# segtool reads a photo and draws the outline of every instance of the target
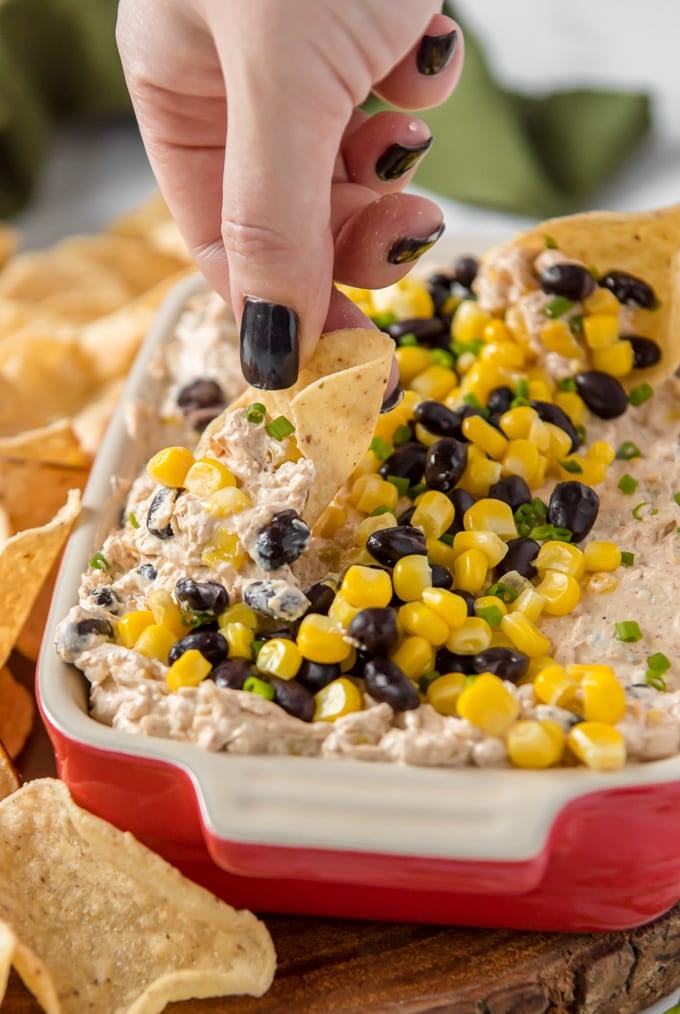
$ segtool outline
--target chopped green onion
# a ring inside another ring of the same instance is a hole
[[[628,567],[633,566],[635,557],[633,553],[628,551],[621,551],[621,565]]]
[[[642,453],[636,444],[631,441],[623,441],[617,449],[615,457],[620,460],[630,460],[638,457],[642,457]]]
[[[530,400],[524,397],[520,396],[513,398],[510,404],[510,408],[513,409],[530,405]]]
[[[576,336],[579,336],[583,334],[583,325],[584,315],[578,314],[569,318],[568,324],[571,332]]]
[[[565,377],[558,381],[557,384],[558,390],[565,392],[575,392],[577,388],[576,382],[573,377]]]
[[[458,340],[453,340],[450,345],[451,351],[458,357],[469,353],[475,356],[477,356],[486,343],[481,339],[472,339],[466,342]]]
[[[546,249],[557,249],[558,245],[556,241],[552,236],[546,235],[544,239]]]
[[[453,546],[454,535],[446,532],[439,536],[438,542],[439,541],[449,546]]]
[[[251,648],[253,661],[256,662],[260,651],[265,642],[264,640],[259,639],[255,639],[252,641]]]
[[[389,326],[395,323],[397,319],[394,313],[387,311],[386,312],[378,313],[370,316],[371,321],[375,324],[378,329],[385,332]]]
[[[515,520],[518,530],[520,536],[526,537],[534,527],[544,521],[547,515],[547,505],[539,498],[534,498],[533,502],[520,505],[514,513]]]
[[[134,512],[129,512],[128,516],[128,520],[131,526],[136,529],[140,528],[140,524]]]
[[[263,422],[266,414],[266,408],[264,404],[255,402],[249,405],[246,411],[246,421],[253,424],[259,424]]]
[[[657,673],[647,670],[645,676],[645,681],[647,685],[661,692],[667,692],[667,685],[663,676]]]
[[[652,397],[654,392],[650,384],[646,383],[643,383],[631,389],[628,396],[628,400],[631,405],[637,407]]]
[[[466,689],[472,685],[478,678],[478,674],[467,674],[465,677],[464,688],[462,689]]]
[[[500,625],[503,615],[503,613],[499,607],[494,605],[487,606],[476,609],[476,615],[485,620],[492,628]]]
[[[644,501],[636,505],[632,510],[632,515],[634,519],[639,521],[642,520],[641,510],[645,507],[650,506],[650,502]]]
[[[393,515],[395,514],[394,510],[386,505],[384,504],[377,507],[370,512],[369,516],[374,517],[383,515],[389,513]]]
[[[427,491],[428,487],[426,482],[421,482],[409,488],[408,494],[412,500],[419,496],[423,493]]]
[[[615,623],[615,627],[618,638],[625,643],[633,643],[641,640],[643,635],[638,623],[633,620],[628,620]]]
[[[403,335],[399,338],[398,343],[400,347],[415,347],[419,346],[419,342],[415,334],[409,332]]]
[[[586,429],[583,425],[579,425],[575,427],[580,443],[582,444],[586,443],[587,438],[587,434]]]
[[[491,584],[486,590],[485,595],[499,597],[506,605],[512,603],[518,596],[519,592],[501,582]]]
[[[421,694],[425,695],[431,683],[440,678],[440,674],[437,670],[428,672],[421,675],[418,680],[418,687]]]
[[[445,349],[436,348],[431,351],[431,360],[432,364],[439,365],[451,369],[453,369],[455,362],[453,354]]]
[[[390,444],[381,437],[377,436],[372,439],[368,449],[381,461],[384,461],[392,455],[393,450]]]
[[[275,695],[274,687],[265,681],[253,676],[246,679],[243,685],[243,691],[256,694],[267,700],[273,700]]]
[[[97,570],[106,571],[110,570],[110,565],[103,553],[97,551],[89,561],[90,567]]]
[[[284,416],[282,415],[275,418],[269,423],[265,427],[270,436],[277,440],[282,440],[295,432],[295,426]]]
[[[583,468],[579,462],[572,459],[566,459],[560,462],[561,467],[566,471],[573,474],[579,474],[583,472]]]
[[[527,399],[529,398],[529,381],[525,378],[519,378],[515,385],[515,392],[517,397]]]
[[[413,435],[409,426],[405,425],[400,425],[395,430],[392,438],[394,446],[400,446],[410,441],[411,441]]]
[[[575,305],[573,301],[563,296],[555,296],[544,308],[543,313],[550,319],[556,319],[561,317],[571,309]]]
[[[477,395],[471,392],[472,393],[465,394],[463,398],[464,403],[478,409],[483,411],[483,407]]]
[[[534,527],[529,533],[529,537],[538,541],[559,541],[570,542],[573,537],[573,533],[569,529],[548,524]]]
[[[636,490],[639,484],[638,480],[628,474],[624,474],[620,479],[617,484],[619,490],[626,495],[632,495]]]
[[[680,491],[673,494],[673,498],[674,502],[678,505],[680,505]]]
[[[387,475],[387,481],[393,484],[397,488],[400,497],[404,497],[408,495],[409,491],[409,482],[408,478],[399,476]]]
[[[665,673],[669,669],[671,668],[671,663],[667,656],[661,652],[656,652],[647,658],[647,665],[649,670],[661,674]]]

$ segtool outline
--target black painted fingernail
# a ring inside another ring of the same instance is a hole
[[[251,297],[245,297],[240,336],[240,351],[243,376],[250,385],[264,390],[276,390],[290,388],[297,381],[299,365],[298,318],[296,312],[287,306]]]
[[[393,391],[383,402],[380,411],[381,414],[391,411],[394,408],[403,400],[404,394],[403,388],[398,384]]]
[[[376,162],[375,170],[378,177],[384,181],[391,181],[400,178],[412,169],[430,148],[432,144],[432,136],[425,141],[415,146],[406,146],[396,143],[389,146]]]
[[[387,258],[390,264],[400,264],[415,261],[432,247],[444,232],[445,225],[442,221],[439,227],[426,237],[404,237],[400,239],[391,247]]]
[[[422,39],[417,54],[417,69],[422,75],[431,76],[440,73],[450,62],[455,52],[459,35],[456,29],[446,34],[437,36],[425,35]]]

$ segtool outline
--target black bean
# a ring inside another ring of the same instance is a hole
[[[386,566],[394,566],[398,560],[407,555],[427,555],[427,550],[425,536],[421,530],[409,525],[401,525],[396,527],[381,529],[369,535],[366,545],[368,552],[380,563]]]
[[[556,425],[567,433],[571,440],[570,452],[575,451],[579,447],[581,442],[575,426],[567,414],[557,405],[553,403],[537,400],[532,400],[530,403],[542,421]]]
[[[633,350],[633,364],[635,369],[642,369],[650,367],[657,364],[662,359],[662,354],[660,346],[653,340],[649,338],[641,336],[624,336],[626,340],[630,342]]]
[[[554,488],[549,501],[547,516],[547,522],[555,526],[569,529],[572,533],[574,542],[580,542],[591,530],[597,517],[599,509],[599,497],[595,490],[581,482],[573,480],[557,483]]]
[[[305,589],[304,593],[310,603],[305,615],[311,613],[326,615],[335,597],[335,591],[330,585],[322,581],[312,585]]]
[[[241,690],[245,681],[252,673],[252,664],[249,660],[241,658],[227,658],[213,667],[208,677],[218,686],[225,689]]]
[[[437,672],[443,675],[452,672],[461,672],[467,675],[474,673],[473,662],[473,656],[469,655],[461,655],[453,653],[446,648],[440,648],[436,655],[435,667]]]
[[[418,707],[420,703],[420,697],[416,687],[396,664],[387,658],[376,658],[369,661],[364,668],[363,672],[366,689],[375,700],[387,703],[397,712],[412,710]]]
[[[431,489],[446,493],[453,489],[460,479],[466,467],[468,454],[466,445],[452,437],[443,437],[429,448],[427,455],[425,471],[426,482]]]
[[[479,267],[479,262],[477,258],[470,255],[458,257],[454,263],[454,272],[455,280],[463,287],[470,289],[477,275]]]
[[[428,277],[426,284],[434,305],[435,312],[440,315],[443,308],[451,296],[451,285],[454,277],[441,273],[435,273]]]
[[[516,395],[512,388],[506,385],[502,385],[493,389],[489,394],[487,401],[487,409],[493,414],[502,414],[510,410],[511,404]]]
[[[454,507],[454,520],[446,533],[454,535],[464,530],[464,516],[466,512],[475,502],[475,498],[465,490],[461,488],[456,488],[450,491],[446,494]]]
[[[581,301],[587,298],[595,289],[595,281],[589,271],[582,265],[567,263],[562,263],[549,266],[540,274],[539,283],[542,291],[547,294],[562,296],[574,301]]]
[[[437,272],[433,273],[427,277],[426,282],[429,285],[439,285],[450,289],[455,277],[453,271],[448,273],[444,272]]]
[[[173,538],[175,534],[171,524],[171,520],[175,503],[179,494],[179,489],[168,487],[161,487],[155,494],[152,500],[147,513],[146,524],[149,533],[162,540]]]
[[[229,604],[229,597],[226,588],[217,582],[212,581],[198,582],[188,578],[182,578],[177,581],[175,588],[175,596],[180,608],[186,611],[214,617],[223,612]]]
[[[274,689],[274,702],[289,714],[305,722],[312,721],[315,711],[315,701],[312,693],[296,679],[286,680],[273,677],[269,677],[269,682]]]
[[[79,654],[95,647],[104,641],[113,637],[113,629],[111,624],[108,620],[98,617],[91,617],[77,621],[63,622],[59,628],[57,642],[57,651],[66,662],[74,662]]]
[[[427,454],[427,448],[422,444],[415,442],[402,445],[382,463],[379,469],[379,474],[384,478],[391,476],[408,479],[411,486],[419,483],[423,476]]]
[[[423,346],[437,345],[443,334],[450,343],[450,335],[445,330],[440,319],[436,316],[429,318],[420,318],[401,320],[389,325],[387,329],[388,334],[397,342],[406,334],[413,334]]]
[[[487,648],[473,657],[473,666],[476,673],[490,672],[506,680],[517,682],[527,671],[529,664],[529,656],[517,650],[504,647]]]
[[[362,610],[353,617],[348,628],[348,638],[352,644],[361,650],[368,652],[370,656],[377,656],[388,655],[396,648],[399,638],[395,610],[388,607],[370,607]]]
[[[215,380],[208,378],[198,378],[183,386],[177,394],[177,402],[180,407],[186,410],[198,409],[225,404],[225,396],[221,387]]]
[[[641,308],[650,309],[656,304],[657,298],[653,288],[642,279],[622,270],[611,270],[599,279],[599,285],[610,290],[622,304]]]
[[[596,370],[589,370],[576,374],[573,378],[577,387],[577,391],[591,412],[601,418],[606,419],[613,419],[624,414],[628,406],[628,401],[625,389],[616,378],[602,371]]]
[[[472,593],[458,589],[454,589],[455,593],[456,594],[463,598],[466,603],[469,617],[475,616],[475,597]]]
[[[320,663],[304,660],[296,676],[296,680],[313,694],[322,689],[334,680],[340,677],[341,673],[341,669],[339,663]]]
[[[108,586],[90,589],[89,596],[97,606],[103,607],[115,612],[119,606],[120,600],[119,596],[114,592],[112,588]]]
[[[399,525],[410,525],[411,520],[416,510],[416,506],[413,505],[399,515],[397,519]]]
[[[111,623],[106,619],[99,617],[93,617],[80,620],[76,625],[76,631],[79,637],[87,637],[93,634],[109,638],[113,637],[113,629]]]
[[[495,483],[490,487],[488,495],[491,498],[497,499],[509,504],[513,512],[520,506],[526,503],[530,503],[533,497],[531,491],[526,482],[520,475],[510,475]]]
[[[534,565],[535,560],[540,548],[539,542],[527,537],[521,537],[507,541],[507,554],[496,566],[494,571],[496,580],[501,580],[503,575],[514,570],[527,579],[531,579],[537,575],[537,571]]]
[[[448,590],[452,588],[453,578],[449,570],[442,565],[432,564],[431,567],[431,578],[433,587]]]
[[[157,576],[157,569],[153,565],[146,563],[148,564],[143,564],[138,567],[138,573],[145,578],[150,581],[154,581]]]
[[[253,558],[264,571],[275,570],[294,562],[308,547],[311,537],[311,530],[294,509],[288,509],[276,513],[269,524],[265,526],[258,532],[252,552]]]
[[[301,618],[309,608],[309,601],[301,590],[283,581],[275,580],[253,580],[245,584],[242,593],[243,601],[254,610],[270,617],[289,621]]]
[[[209,631],[202,631],[190,633],[173,644],[169,652],[168,658],[170,665],[181,657],[184,653],[190,650],[197,650],[214,667],[227,658],[228,647],[227,642],[219,632]]]
[[[461,416],[438,401],[432,400],[426,400],[419,403],[414,410],[414,418],[419,422],[431,433],[438,436],[447,436],[461,438]]]

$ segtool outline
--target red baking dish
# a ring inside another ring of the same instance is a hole
[[[87,713],[86,683],[79,671],[58,659],[53,647],[56,625],[76,600],[80,576],[101,534],[114,524],[124,496],[112,493],[111,476],[132,477],[154,448],[138,446],[126,433],[126,404],[150,393],[149,368],[189,298],[203,283],[191,278],[171,293],[144,346],[92,472],[81,517],[66,550],[38,667],[38,693],[41,710],[56,752],[59,773],[78,803],[138,837],[190,876],[234,904],[260,911],[564,931],[623,929],[654,919],[680,899],[680,756],[604,774],[577,767],[535,772],[506,769],[435,769],[356,761],[274,756],[237,756],[205,752],[189,743],[126,734],[93,721]],[[452,255],[481,246],[468,240],[443,251]]]

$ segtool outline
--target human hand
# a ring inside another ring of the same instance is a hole
[[[366,320],[333,286],[333,281],[379,288],[398,280],[443,231],[442,212],[429,200],[400,192],[432,142],[426,124],[403,112],[385,112],[369,117],[357,108],[371,91],[401,108],[423,108],[441,103],[456,84],[462,67],[462,38],[453,20],[440,14],[436,0],[232,0],[120,0],[117,41],[145,145],[159,185],[201,271],[216,290],[230,302],[241,327],[241,359],[245,380],[261,388],[286,388],[295,382],[300,361],[308,358],[323,327],[366,325]]]

